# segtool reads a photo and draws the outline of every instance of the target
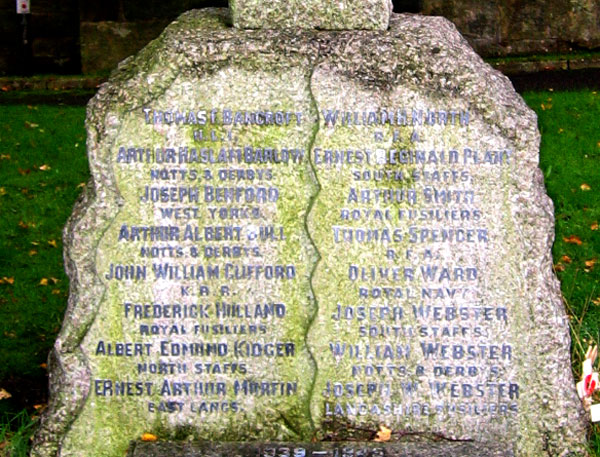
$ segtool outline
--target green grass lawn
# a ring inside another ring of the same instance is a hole
[[[0,115],[4,121],[0,126],[0,270],[0,387],[13,394],[13,398],[0,400],[0,417],[4,424],[0,429],[0,456],[8,447],[1,444],[10,441],[16,448],[12,456],[25,455],[24,446],[31,428],[27,414],[35,414],[37,405],[44,397],[46,359],[60,326],[67,299],[68,281],[63,271],[61,231],[82,185],[88,178],[84,125],[84,107],[14,105],[0,107]],[[556,219],[556,241],[553,252],[557,271],[572,325],[574,372],[579,375],[581,358],[588,344],[600,341],[600,231],[598,225],[600,216],[600,96],[592,91],[562,92],[525,93],[526,102],[538,113],[542,139],[540,166],[544,173],[549,194],[555,203]],[[595,455],[600,456],[599,430],[596,426],[592,441]],[[21,435],[14,435],[14,430],[21,430]]]
[[[553,250],[555,265],[568,311],[572,319],[573,351],[578,357],[583,355],[589,342],[600,342],[600,232],[597,227],[600,220],[600,96],[595,92],[558,92],[525,93],[526,102],[538,113],[542,140],[540,159],[540,166],[544,173],[547,190],[555,205],[556,229],[556,239]],[[576,370],[581,368],[575,365]]]
[[[525,93],[524,97],[529,106],[536,111],[542,138],[540,157],[540,166],[544,173],[547,190],[555,205],[556,239],[553,249],[554,262],[571,324],[573,367],[576,377],[581,375],[581,362],[588,345],[600,343],[600,231],[598,226],[600,216],[600,94],[594,91],[558,92],[545,92]],[[595,424],[591,441],[592,455],[600,457],[600,427]]]
[[[88,179],[87,160],[85,154],[84,111],[83,107],[29,106],[2,106],[0,111],[4,121],[0,127],[0,215],[0,282],[0,378],[44,375],[41,367],[61,323],[68,291],[68,281],[63,271],[61,231],[80,189],[78,185]]]
[[[86,110],[82,107],[40,106],[17,105],[13,106],[0,106],[0,114],[4,120],[0,126],[0,246],[0,386],[13,396],[0,401],[0,422],[11,423],[11,427],[0,427],[0,443],[9,429],[31,430],[26,427],[29,418],[21,412],[34,413],[45,398],[46,378],[45,361],[61,324],[68,296],[68,280],[63,270],[62,249],[62,228],[80,191],[79,184],[87,180],[89,175],[85,150],[84,116]],[[16,436],[12,441],[18,451],[28,442]]]

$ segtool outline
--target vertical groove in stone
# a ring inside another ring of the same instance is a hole
[[[316,114],[316,121],[307,150],[309,163],[313,174],[317,190],[315,194],[311,197],[304,219],[304,226],[308,237],[316,253],[316,260],[311,271],[310,278],[310,287],[312,295],[312,301],[314,308],[312,315],[307,326],[304,340],[312,362],[313,367],[307,407],[312,429],[314,434],[316,429],[311,407],[312,400],[315,394],[314,389],[315,384],[318,373],[318,364],[310,345],[308,336],[317,316],[319,312],[319,303],[313,285],[313,278],[316,270],[321,259],[321,254],[311,234],[308,224],[308,220],[321,190],[321,185],[312,158],[312,150],[318,134],[320,126],[320,117],[317,103],[312,90],[312,79],[315,68],[314,63],[308,79],[308,89],[310,96],[311,104]]]

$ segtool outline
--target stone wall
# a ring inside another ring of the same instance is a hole
[[[27,16],[30,42],[23,46],[21,17],[16,16],[14,0],[0,0],[0,74],[15,74],[31,72],[67,73],[107,71],[115,67],[119,61],[134,53],[159,34],[166,24],[186,10],[211,6],[226,6],[227,0],[189,0],[163,2],[134,0],[64,0],[60,1],[36,0],[32,3],[32,14]],[[596,0],[492,0],[485,2],[474,0],[394,0],[395,11],[442,15],[453,21],[478,52],[486,57],[530,54],[563,53],[575,50],[591,50],[600,48],[600,3]]]
[[[146,44],[158,36],[171,20],[154,20],[152,21],[122,22],[114,21],[82,22],[80,26],[82,71],[86,74],[98,72],[115,68],[120,61],[138,51]]]
[[[444,16],[454,22],[479,53],[485,56],[500,56],[529,54],[560,53],[583,49],[592,49],[600,47],[600,3],[596,0],[491,0],[483,3],[478,0],[423,0],[420,11],[424,14]]]
[[[440,15],[452,20],[478,53],[488,57],[532,54],[565,53],[575,50],[600,48],[600,3],[596,0],[491,0],[487,2],[476,0],[395,0],[396,12],[418,12],[429,15]],[[114,68],[117,62],[141,48],[146,42],[158,35],[167,21],[155,18],[172,18],[175,11],[183,11],[185,6],[193,7],[213,5],[214,1],[195,2],[188,0],[177,8],[159,7],[140,8],[137,2],[128,2],[122,10],[126,22],[107,22],[87,20],[81,24],[82,69],[84,73]],[[117,19],[117,14],[113,14],[113,20]]]
[[[176,2],[154,2],[111,0],[107,1],[91,0],[80,0],[80,36],[82,72],[87,73],[101,72],[115,68],[118,63],[126,57],[134,54],[150,41],[158,36],[167,25],[183,12],[191,9],[215,6],[227,6],[227,0],[184,0]]]
[[[20,38],[20,23],[19,19],[15,13],[15,4],[6,0],[0,1],[0,73],[5,73],[5,69],[14,69],[18,71],[19,65],[19,57],[24,51],[22,48],[22,41]]]
[[[26,16],[27,42],[23,40],[24,25],[22,16],[16,14],[15,0],[0,0],[0,74],[57,73],[76,73],[80,71],[79,30],[79,17],[77,0],[33,0],[30,14]]]

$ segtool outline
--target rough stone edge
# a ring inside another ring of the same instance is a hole
[[[537,412],[537,429],[525,419],[531,418],[532,414],[522,415],[521,428],[530,431],[529,439],[520,439],[517,443],[517,449],[524,455],[555,457],[576,456],[587,456],[589,451],[581,438],[585,438],[588,428],[588,419],[576,394],[571,365],[570,352],[571,342],[568,319],[565,309],[559,282],[553,270],[552,247],[555,238],[554,227],[554,204],[545,191],[543,173],[537,167],[531,175],[533,186],[514,196],[515,206],[526,210],[512,215],[514,223],[520,230],[519,234],[527,240],[536,240],[535,233],[545,233],[545,238],[538,236],[538,242],[526,244],[523,254],[525,259],[523,285],[531,288],[528,296],[535,296],[535,301],[529,304],[528,319],[521,319],[519,328],[526,336],[528,351],[523,351],[520,364],[529,367],[530,379],[528,383],[530,390],[527,403],[535,408],[533,412]],[[542,421],[541,414],[547,414],[554,422]],[[534,445],[533,436],[542,444],[542,448]],[[545,337],[543,343],[535,336],[543,333]],[[569,348],[557,354],[555,347]],[[538,206],[528,205],[531,201],[538,202]],[[570,386],[565,395],[558,395]],[[532,386],[545,386],[536,390]],[[548,362],[540,366],[540,361]]]
[[[103,144],[106,133],[106,125],[110,123],[110,117],[127,96],[125,81],[131,81],[133,75],[144,76],[153,68],[161,64],[152,56],[152,49],[164,41],[168,28],[158,38],[150,43],[134,57],[124,60],[88,104],[86,116],[87,146],[91,176],[82,194],[77,201],[63,231],[65,269],[70,281],[69,299],[66,314],[71,319],[65,320],[49,357],[49,404],[41,419],[41,424],[34,438],[31,457],[47,457],[59,455],[61,442],[88,397],[90,386],[90,372],[80,344],[95,319],[105,288],[95,270],[96,248],[106,230],[118,214],[121,202],[114,174],[106,159],[110,148]],[[176,75],[174,71],[166,71],[157,91],[148,93],[148,100],[152,99],[169,86]],[[207,9],[205,15],[213,14],[216,21],[225,23],[227,19],[226,11],[215,9]]]
[[[518,455],[556,457],[589,455],[585,440],[588,427],[585,413],[575,391],[570,355],[571,342],[568,321],[558,279],[553,271],[552,250],[555,236],[554,204],[545,190],[543,174],[538,165],[541,136],[537,126],[537,114],[525,104],[523,99],[514,89],[508,78],[480,59],[478,71],[494,84],[486,90],[492,100],[502,93],[511,101],[514,114],[528,119],[529,131],[514,130],[510,137],[520,149],[537,152],[532,161],[518,171],[527,179],[513,180],[517,193],[513,195],[512,210],[522,208],[520,213],[513,212],[513,223],[524,236],[522,244],[530,249],[524,255],[527,261],[523,282],[534,289],[537,302],[530,304],[530,321],[518,323],[527,331],[529,351],[523,351],[522,356],[535,380],[528,384],[544,386],[530,393],[529,404],[544,405],[549,415],[557,421],[551,424],[537,416],[537,430],[532,430],[530,424],[521,423],[522,429],[527,429],[540,440],[536,443],[529,437],[520,436],[515,446]],[[542,334],[553,338],[550,343],[546,340],[543,346],[536,336]],[[492,101],[487,110],[482,105],[483,113],[496,106]],[[546,366],[540,366],[540,361],[554,361]],[[530,242],[536,239],[536,234],[543,233],[545,237],[538,236],[538,243]],[[555,347],[563,348],[558,359]],[[548,410],[549,405],[561,410]],[[570,393],[564,389],[571,383]],[[505,119],[509,120],[515,117],[507,115]],[[522,419],[533,418],[525,414]],[[508,106],[498,111],[508,110]],[[524,370],[519,372],[523,376]]]
[[[588,429],[585,413],[575,391],[570,358],[570,337],[568,320],[562,299],[559,281],[553,271],[551,250],[554,240],[554,206],[545,189],[543,175],[538,165],[541,136],[537,127],[537,116],[514,89],[509,79],[478,57],[466,61],[478,63],[466,73],[477,74],[489,81],[485,91],[474,97],[482,102],[475,106],[487,121],[491,121],[522,150],[537,151],[537,155],[518,172],[528,172],[527,181],[512,180],[517,192],[513,197],[511,208],[525,208],[522,212],[513,214],[513,223],[524,235],[544,232],[547,236],[536,244],[522,243],[530,247],[527,257],[530,276],[538,280],[537,284],[525,277],[525,286],[534,286],[538,301],[531,306],[530,322],[520,322],[527,330],[530,351],[522,353],[524,358],[529,353],[529,369],[536,379],[532,384],[545,387],[532,392],[529,404],[552,405],[562,408],[560,412],[552,411],[550,415],[561,420],[554,423],[541,423],[538,416],[537,430],[532,430],[531,424],[520,423],[538,438],[537,442],[521,435],[514,446],[518,455],[537,457],[576,456],[589,455],[585,440]],[[449,40],[451,36],[457,43],[466,41],[459,33],[454,25],[444,18],[435,18],[438,30],[444,29]],[[518,131],[516,126],[506,122],[518,117],[528,119],[529,131]],[[554,344],[543,347],[535,336],[543,333],[553,337]],[[495,99],[500,99],[502,93],[512,104],[496,110]],[[558,395],[569,383],[573,385],[566,398]],[[539,366],[540,361],[556,361],[551,370],[544,366]],[[562,357],[557,360],[554,347],[563,347]],[[505,123],[497,117],[499,112],[505,113]],[[524,239],[535,240],[534,235]],[[536,202],[542,206],[535,206],[530,202]],[[565,437],[565,430],[570,431],[569,435]],[[542,320],[536,316],[547,317]]]

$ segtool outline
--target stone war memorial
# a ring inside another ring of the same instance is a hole
[[[568,322],[552,267],[553,211],[538,165],[539,136],[535,117],[506,78],[483,62],[447,19],[391,13],[390,0],[231,0],[229,9],[194,10],[182,15],[135,57],[125,60],[89,104],[87,115],[88,153],[92,176],[65,229],[65,264],[72,283],[67,313],[49,361],[51,398],[31,454],[36,457],[206,456],[243,455],[263,457],[587,456],[585,420],[570,368]]]

